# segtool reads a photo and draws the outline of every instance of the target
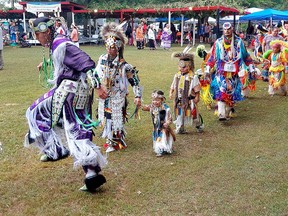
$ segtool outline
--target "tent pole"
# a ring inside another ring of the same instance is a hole
[[[132,15],[131,19],[132,25],[131,29],[132,27],[132,41],[131,42],[133,46],[134,44],[134,40],[136,40],[134,37],[134,33],[133,35],[134,29],[134,18]]]
[[[168,15],[168,19],[169,29],[171,29],[171,11],[169,11]]]
[[[193,47],[195,44],[195,19],[193,16]]]
[[[221,10],[217,9],[217,15],[216,19],[217,25],[217,36],[216,37],[218,38],[220,34],[220,11]]]
[[[23,22],[24,28],[24,32],[27,33],[26,26],[26,20],[25,11],[24,9],[23,16]]]
[[[72,23],[75,24],[75,16],[74,18],[75,15],[73,11],[72,14]]]
[[[235,29],[236,25],[236,13],[234,11],[233,16],[233,26]]]
[[[181,14],[181,31],[180,29],[181,33],[181,48],[183,45],[183,37],[184,23],[184,16],[185,15]]]

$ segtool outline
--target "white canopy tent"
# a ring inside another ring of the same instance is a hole
[[[227,22],[234,22],[234,16],[233,16],[229,15],[231,16],[226,16],[222,18],[220,18],[220,22],[222,23]],[[250,8],[243,10],[247,13],[251,13],[249,14],[256,12],[258,12],[263,10],[265,9],[257,8]],[[235,21],[238,22],[239,22],[240,17],[244,15],[236,15],[235,17]],[[243,22],[249,22],[247,21],[240,21]]]
[[[217,20],[215,18],[209,17],[208,20],[208,22],[213,24],[216,23]],[[198,22],[198,20],[193,18],[190,19],[185,21],[185,23],[191,23],[191,25],[194,21],[197,22]]]

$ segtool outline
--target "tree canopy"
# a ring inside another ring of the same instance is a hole
[[[136,0],[138,1],[132,0],[117,0],[119,1],[111,0],[77,0],[76,3],[83,3],[87,4],[88,2],[89,7],[100,9],[110,9],[133,8],[159,8],[178,7],[197,6],[201,6],[218,5],[225,6],[234,7],[241,10],[242,9],[252,7],[267,8],[284,9],[288,9],[286,5],[286,0],[256,0],[258,1],[252,0],[246,0],[244,1],[234,0],[179,0]]]
[[[243,1],[237,0],[136,0],[77,0],[72,0],[72,2],[88,6],[88,8],[95,9],[103,9],[108,10],[130,8],[170,8],[177,7],[200,6],[219,5],[223,6],[234,7],[240,10],[246,8],[254,7],[263,8],[272,8],[282,10],[288,10],[287,0],[256,0],[258,1],[252,0],[247,0]],[[54,2],[58,0],[24,0],[27,2]],[[7,0],[10,2],[17,2],[20,0]]]

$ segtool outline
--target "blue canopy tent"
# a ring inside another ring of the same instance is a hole
[[[265,10],[257,12],[252,13],[247,15],[242,16],[238,19],[241,21],[248,20],[254,20],[258,21],[265,20],[288,20],[288,13],[284,11],[280,11],[272,9],[265,9]]]

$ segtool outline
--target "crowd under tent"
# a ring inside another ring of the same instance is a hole
[[[234,17],[240,13],[237,9],[229,7],[219,6],[208,6],[194,7],[172,8],[159,8],[161,9],[153,8],[127,9],[113,10],[94,10],[88,9],[84,6],[71,2],[19,2],[23,6],[23,10],[17,10],[17,15],[22,14],[24,20],[26,20],[26,13],[33,13],[37,15],[42,12],[51,13],[57,16],[61,16],[65,17],[68,23],[68,27],[72,23],[74,23],[74,18],[76,14],[86,14],[89,19],[108,18],[115,18],[120,19],[120,22],[127,20],[132,20],[132,25],[134,18],[141,17],[141,18],[154,16],[155,17],[164,16],[168,16],[168,23],[171,24],[171,18],[176,16],[181,17],[181,30],[182,34],[181,41],[181,45],[183,45],[183,29],[185,17],[191,18],[204,12],[210,12],[216,14],[216,21],[218,25],[218,32],[220,31],[219,26],[220,17],[228,15],[233,15]],[[195,32],[193,30],[193,45],[195,42]],[[193,29],[195,30],[195,19],[194,18],[193,25]],[[12,10],[7,13],[13,14]],[[24,30],[26,31],[26,26],[24,26]],[[235,18],[234,20],[234,26],[235,24]]]

